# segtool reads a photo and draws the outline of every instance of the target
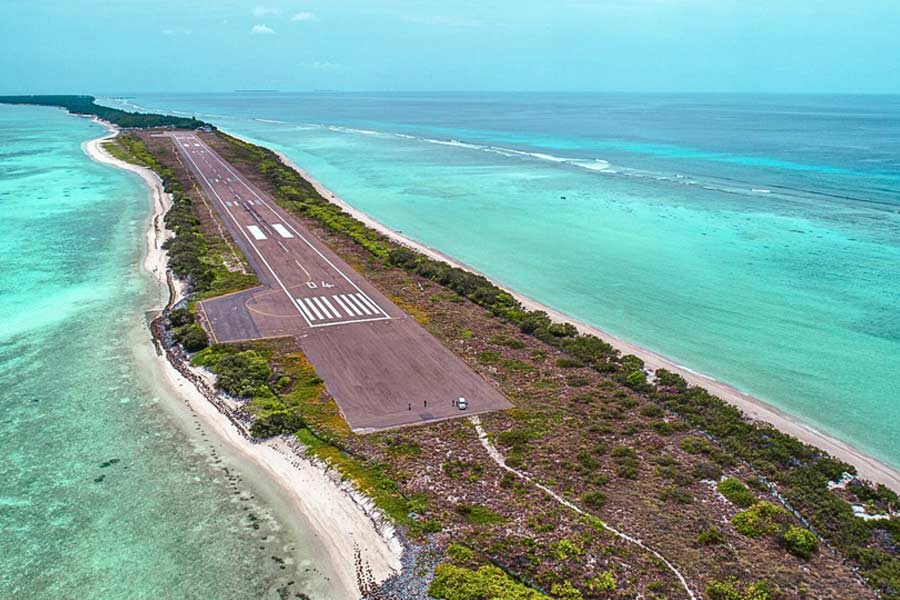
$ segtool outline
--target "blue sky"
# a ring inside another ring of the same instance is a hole
[[[0,15],[0,93],[28,92],[227,91],[236,89],[455,90],[682,91],[900,93],[900,1],[891,0],[283,0],[265,2],[174,0],[1,0]]]

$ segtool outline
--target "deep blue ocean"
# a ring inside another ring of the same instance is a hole
[[[339,94],[236,93],[208,95],[131,95],[103,100],[112,105],[196,116],[285,153],[349,202],[389,226],[454,257],[529,296],[744,390],[886,461],[900,466],[900,404],[895,383],[900,377],[900,96],[662,95],[602,94]]]

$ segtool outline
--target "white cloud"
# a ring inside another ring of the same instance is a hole
[[[167,36],[189,35],[193,32],[191,29],[181,28],[167,28],[162,30],[162,35]]]
[[[253,14],[257,17],[261,17],[271,15],[276,15],[280,13],[280,8],[262,6],[258,6],[254,8]]]
[[[251,33],[257,35],[270,35],[275,33],[273,29],[265,25],[261,24],[256,24],[251,28]]]
[[[460,16],[444,15],[406,15],[401,18],[408,22],[420,25],[458,27],[479,27],[482,25],[481,21]]]
[[[293,21],[307,21],[312,20],[316,18],[314,13],[302,11],[295,14],[292,18]]]

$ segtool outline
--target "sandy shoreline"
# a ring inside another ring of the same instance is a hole
[[[664,369],[679,374],[690,384],[703,387],[716,396],[740,409],[751,419],[768,423],[781,431],[819,448],[857,468],[860,477],[883,484],[900,493],[900,470],[864,453],[847,443],[832,437],[805,424],[797,418],[729,385],[680,365],[658,354],[615,336],[598,328],[576,320],[535,300],[502,285],[476,270],[459,262],[435,249],[410,239],[377,221],[344,201],[298,165],[281,153],[276,152],[285,164],[293,168],[312,184],[321,195],[339,206],[353,217],[397,242],[432,258],[484,276],[511,294],[528,309],[545,311],[554,321],[573,323],[580,332],[593,334],[614,346],[624,354],[632,354],[642,359],[649,370]]]
[[[341,482],[338,474],[323,465],[299,456],[282,438],[256,442],[249,439],[215,406],[204,395],[197,386],[185,377],[163,356],[158,356],[159,365],[165,376],[167,386],[175,396],[183,400],[223,442],[249,459],[256,468],[276,483],[290,500],[291,507],[310,524],[328,554],[328,561],[349,598],[357,595],[355,555],[358,548],[376,580],[381,581],[401,570],[402,547],[392,527],[371,502],[345,482]],[[137,173],[152,191],[153,211],[146,238],[146,255],[142,267],[167,286],[167,257],[161,246],[167,235],[162,220],[172,201],[164,191],[160,180],[153,171],[117,159],[106,152],[100,144],[118,134],[115,128],[100,122],[111,131],[108,135],[84,143],[83,149],[93,160]],[[182,297],[183,287],[174,279],[176,300]]]

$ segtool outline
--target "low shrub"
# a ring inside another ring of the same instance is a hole
[[[807,529],[790,524],[782,534],[779,540],[780,544],[790,553],[801,558],[808,559],[818,550],[818,540],[814,534]]]
[[[199,325],[195,323],[190,323],[176,328],[172,330],[173,339],[183,345],[188,352],[196,352],[207,347],[209,343],[208,337],[204,329]]]
[[[750,583],[743,583],[733,578],[723,581],[713,580],[708,583],[706,587],[706,594],[709,600],[770,600],[773,596],[771,591],[767,583],[763,581],[759,581]]]
[[[305,426],[303,419],[294,412],[287,410],[275,410],[256,417],[251,427],[251,433],[254,438],[268,438],[280,435],[287,435],[294,434]]]
[[[585,365],[579,360],[575,358],[567,357],[563,357],[558,359],[557,359],[555,363],[557,367],[569,369],[570,368],[579,368]]]
[[[725,542],[727,538],[725,536],[719,529],[714,526],[710,526],[701,530],[697,537],[697,543],[700,545],[717,545]]]
[[[548,600],[550,598],[514,580],[503,571],[494,565],[486,565],[474,570],[447,563],[436,566],[434,579],[427,593],[432,597],[443,600]]]
[[[760,500],[748,509],[735,515],[732,519],[732,524],[737,532],[750,537],[759,537],[765,535],[777,535],[782,530],[789,519],[789,515],[785,509],[770,502]]]
[[[743,508],[748,508],[756,502],[757,498],[741,481],[733,477],[728,477],[717,483],[717,491],[732,503],[737,506]]]
[[[465,519],[469,524],[490,524],[505,521],[503,516],[496,513],[484,506],[477,505],[457,504],[454,510]]]
[[[597,510],[603,509],[607,502],[607,497],[602,491],[593,491],[587,493],[582,496],[582,500],[587,507]]]

